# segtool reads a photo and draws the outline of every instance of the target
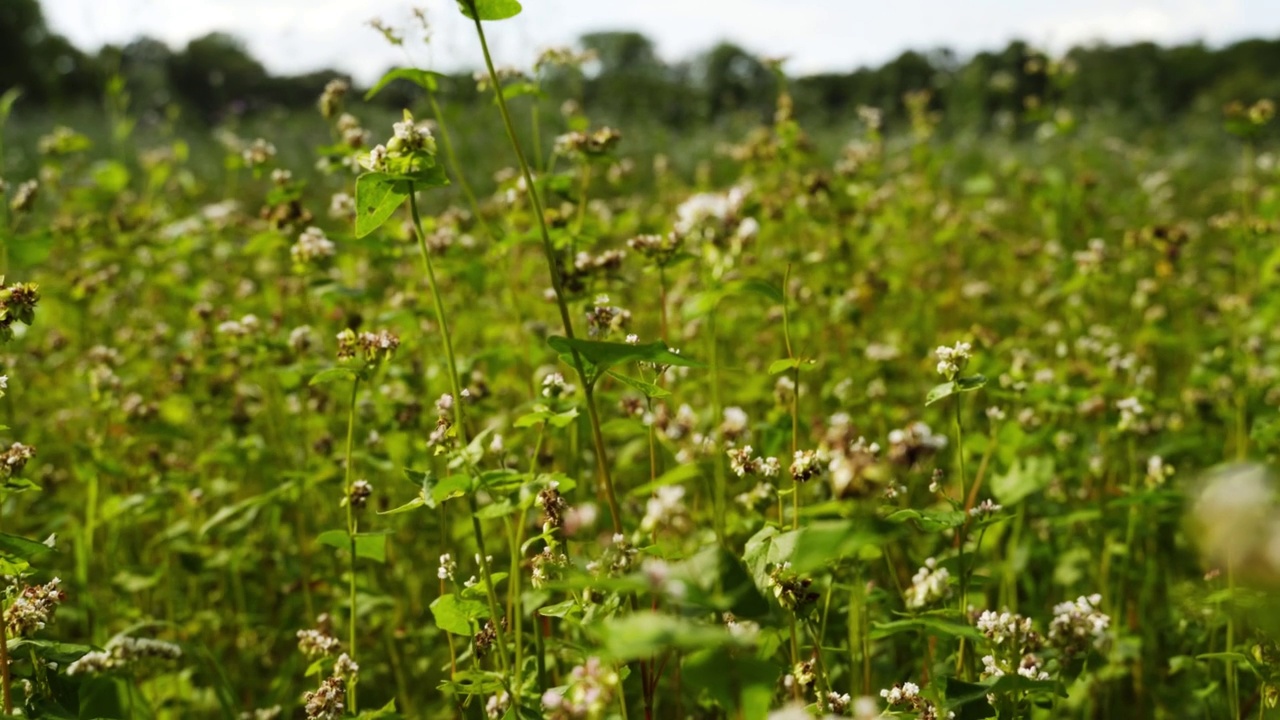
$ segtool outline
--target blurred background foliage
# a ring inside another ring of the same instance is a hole
[[[1165,48],[1153,43],[1075,47],[1053,62],[1028,44],[1016,40],[1001,50],[962,57],[949,50],[907,51],[883,65],[791,78],[790,87],[798,114],[810,124],[848,120],[860,104],[882,108],[889,123],[906,122],[905,93],[930,90],[932,107],[944,114],[942,131],[992,127],[1047,101],[1074,112],[1122,116],[1138,124],[1163,123],[1194,113],[1217,113],[1223,102],[1280,96],[1280,39],[1252,39],[1217,48],[1196,43]],[[21,86],[29,106],[59,107],[100,101],[107,79],[118,72],[130,89],[135,111],[159,111],[176,102],[192,122],[212,124],[273,109],[310,108],[327,80],[343,73],[325,70],[297,76],[274,76],[234,37],[215,31],[175,49],[145,36],[123,46],[109,45],[88,54],[48,28],[38,0],[5,0],[0,5],[0,90]],[[579,43],[599,56],[583,77],[564,72],[543,85],[550,97],[564,97],[566,86],[575,85],[594,114],[683,128],[714,123],[739,112],[765,117],[772,113],[777,79],[761,58],[739,46],[722,42],[694,58],[672,63],[662,60],[650,39],[634,31],[585,34]],[[482,102],[470,74],[456,74],[441,83],[452,105]],[[406,83],[380,95],[378,102],[394,109],[412,105],[417,89]]]

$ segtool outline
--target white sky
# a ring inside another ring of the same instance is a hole
[[[486,25],[497,63],[528,65],[542,47],[569,43],[586,31],[637,30],[653,39],[666,60],[686,59],[725,38],[757,53],[791,58],[787,67],[791,73],[850,70],[861,65],[878,64],[907,49],[922,50],[944,45],[964,53],[1000,47],[1016,37],[1053,50],[1100,39],[1112,42],[1143,40],[1174,42],[1202,39],[1215,45],[1246,37],[1280,36],[1280,0],[777,0],[524,0],[525,11],[514,19]],[[410,42],[413,59],[422,66],[443,70],[476,67],[480,57],[474,35],[452,0],[42,0],[48,22],[82,48],[94,49],[107,42],[123,43],[145,33],[179,47],[189,40],[216,29],[231,32],[246,41],[252,53],[276,73],[291,73],[331,67],[350,72],[360,81],[371,82],[390,66],[406,62],[403,52],[389,47],[364,23],[375,16],[395,26],[408,24],[411,5],[426,7],[434,27],[432,47]]]

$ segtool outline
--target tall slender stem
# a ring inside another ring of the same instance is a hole
[[[3,612],[0,612],[0,695],[4,712],[7,716],[12,713],[11,681],[6,635],[7,631],[3,620]]]
[[[463,0],[470,11],[481,47],[500,113],[508,136],[516,156],[532,204],[552,282],[552,287],[566,337],[573,339],[575,335],[563,288],[563,280],[556,250],[550,236],[541,199],[527,160],[516,133],[501,87],[474,0]],[[594,397],[582,359],[575,349],[572,354],[575,368],[586,389],[585,393],[592,426],[599,473],[610,506],[614,531],[622,533],[622,523]]]
[[[454,421],[459,443],[465,447],[468,441],[462,409],[463,398],[451,334],[429,251],[426,244],[420,216],[416,203],[416,193],[411,183],[408,201],[425,273],[429,282],[437,322],[440,328],[447,362],[450,385],[454,400],[453,405]],[[502,617],[498,613],[498,605],[487,554],[485,550],[482,528],[476,515],[477,509],[473,492],[468,497],[469,507],[482,577],[486,585],[500,664],[504,672],[508,669],[504,632],[501,626]]]
[[[344,503],[346,510],[346,520],[349,539],[349,642],[349,654],[352,659],[356,660],[357,588],[356,575],[357,533],[357,523],[352,502],[354,425],[360,379],[358,375],[353,381],[348,410],[348,422],[345,457],[345,492]],[[356,684],[352,683],[349,688],[349,699],[352,712],[358,712]]]

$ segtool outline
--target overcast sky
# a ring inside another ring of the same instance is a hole
[[[661,55],[668,60],[687,58],[724,38],[760,54],[789,57],[788,70],[795,73],[850,69],[887,60],[906,49],[928,49],[944,45],[965,53],[998,47],[1017,37],[1054,51],[1092,40],[1181,42],[1200,39],[1216,45],[1245,37],[1280,36],[1280,0],[737,0],[523,0],[525,11],[515,19],[487,25],[497,63],[528,65],[542,47],[569,43],[585,32],[620,29],[642,31],[656,42]],[[408,24],[411,5],[425,7],[434,27],[431,47],[411,42],[412,59],[422,66],[443,70],[475,67],[481,61],[474,36],[450,0],[42,0],[49,24],[83,48],[95,49],[105,43],[122,43],[145,33],[177,47],[211,30],[229,31],[245,40],[253,54],[278,74],[332,67],[353,73],[359,81],[370,82],[390,65],[406,63],[404,52],[388,47],[365,23],[376,16],[393,25]]]

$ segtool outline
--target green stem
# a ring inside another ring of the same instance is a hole
[[[517,157],[518,163],[532,204],[551,278],[558,309],[566,336],[571,340],[575,337],[572,323],[564,293],[562,274],[557,259],[557,254],[548,229],[541,199],[524,152],[519,142],[506,101],[500,90],[500,84],[474,0],[463,0],[469,9],[476,30],[492,85],[496,88],[495,97],[509,139]],[[586,389],[587,406],[592,423],[600,477],[610,503],[615,532],[622,533],[622,523],[602,435],[594,397],[583,362],[575,349],[572,354],[575,368]]]
[[[5,623],[3,621],[3,611],[0,607],[0,697],[4,713],[9,716],[12,712],[11,682]]]
[[[353,454],[355,417],[360,379],[358,375],[353,381],[348,410],[348,422],[345,457],[345,501],[347,530],[349,537],[350,562],[349,577],[349,653],[352,660],[356,660],[357,587],[356,576],[356,540],[357,526],[353,506],[351,502],[351,494],[353,483]],[[349,689],[349,699],[352,713],[358,712],[356,688],[354,682]]]
[[[961,498],[967,498],[968,493],[964,454],[963,429],[961,418],[961,399],[958,394],[953,402],[956,437],[956,455],[961,487]],[[960,589],[960,616],[964,618],[968,605],[968,575],[965,559],[965,547],[968,524],[968,516],[960,525],[959,533],[958,554]],[[961,636],[957,658],[957,672],[963,673],[966,679],[970,679],[965,660],[966,640]]]
[[[506,652],[505,639],[496,591],[492,579],[489,561],[484,544],[483,531],[477,514],[478,510],[474,493],[469,493],[467,497],[471,516],[473,532],[479,554],[478,560],[485,585],[490,614],[495,633],[495,643],[499,660],[499,664],[504,674],[508,674],[509,668]]]

